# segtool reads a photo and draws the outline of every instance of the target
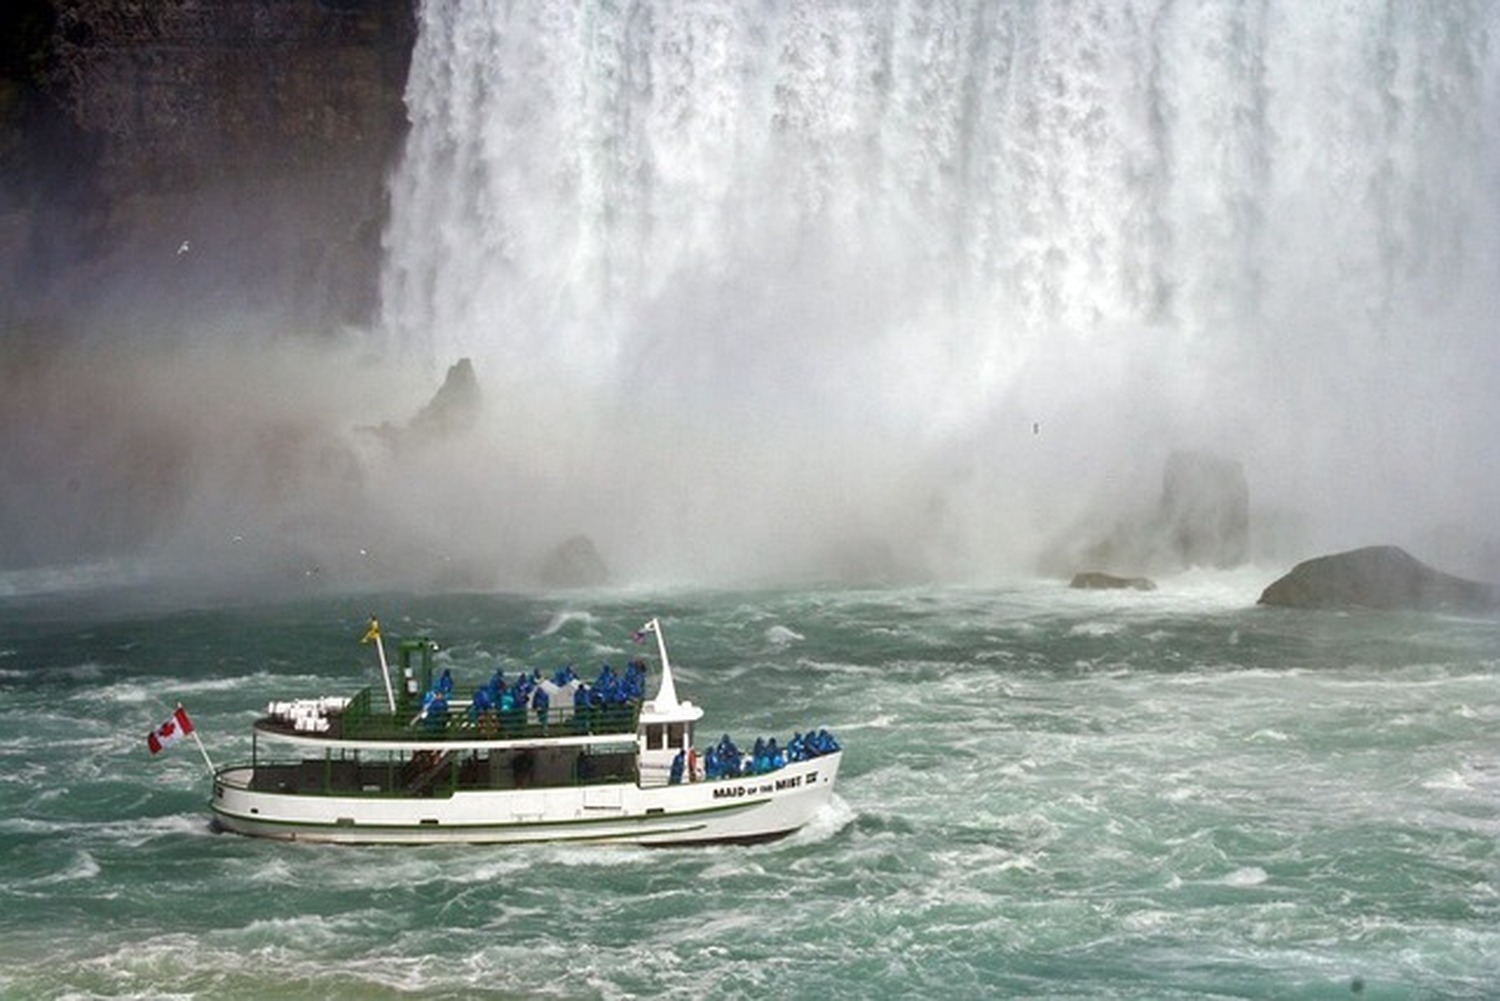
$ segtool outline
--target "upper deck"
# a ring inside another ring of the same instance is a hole
[[[258,733],[299,743],[352,747],[397,749],[525,746],[542,744],[565,745],[634,741],[640,720],[641,700],[597,706],[561,705],[542,710],[521,707],[473,712],[471,702],[454,702],[443,714],[423,714],[419,708],[400,705],[391,713],[369,687],[347,700],[317,699],[273,704],[253,726]]]

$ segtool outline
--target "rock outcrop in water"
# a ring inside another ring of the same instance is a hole
[[[1338,608],[1359,607],[1386,610],[1427,610],[1480,611],[1496,609],[1496,594],[1493,586],[1440,572],[1395,546],[1373,546],[1304,561],[1264,590],[1258,604],[1302,608]]]
[[[420,446],[461,434],[476,425],[482,408],[482,394],[471,360],[464,357],[450,367],[443,383],[433,397],[404,427],[387,422],[364,430],[375,435],[393,449],[402,449],[411,445]]]
[[[1107,572],[1133,578],[1141,571],[1170,573],[1196,567],[1227,570],[1244,564],[1249,552],[1249,487],[1240,462],[1207,452],[1178,450],[1170,454],[1163,468],[1161,492],[1154,502],[1134,511],[1106,516],[1094,515],[1042,559],[1043,571],[1067,577],[1080,567],[1107,568]],[[1098,507],[1120,503],[1116,498],[1099,497]],[[1088,527],[1102,522],[1112,526],[1102,531]]]
[[[539,578],[542,585],[549,588],[578,588],[603,586],[609,583],[610,573],[590,536],[580,534],[571,537],[556,547],[541,567]]]
[[[432,399],[413,419],[410,426],[411,431],[418,434],[443,436],[465,431],[476,423],[482,407],[482,396],[471,360],[464,357],[449,368],[444,382]]]

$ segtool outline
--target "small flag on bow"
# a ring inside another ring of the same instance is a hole
[[[381,633],[377,618],[372,615],[367,631],[362,638],[361,642],[366,644],[381,637]]]
[[[156,754],[185,736],[193,733],[193,726],[183,706],[179,704],[172,716],[147,736],[147,744],[152,754]]]

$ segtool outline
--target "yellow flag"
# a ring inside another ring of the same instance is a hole
[[[370,620],[370,626],[360,642],[364,643],[368,643],[380,637],[380,628],[377,619],[372,616]]]

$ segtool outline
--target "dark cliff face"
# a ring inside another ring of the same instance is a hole
[[[174,541],[191,553],[232,531],[216,522],[254,524],[284,552],[331,535],[327,522],[300,529],[305,511],[353,511],[362,499],[359,472],[333,420],[295,394],[267,391],[303,376],[285,343],[311,350],[334,343],[342,326],[367,324],[376,310],[387,177],[405,135],[404,85],[415,33],[414,0],[6,0],[0,7],[0,428],[0,568],[82,562],[157,550]]]
[[[367,319],[374,305],[386,177],[405,132],[403,93],[414,33],[414,0],[17,0],[0,19],[7,40],[0,62],[0,276],[15,292],[3,318],[10,325],[77,326],[149,324],[189,330],[207,315],[235,314],[278,329],[317,330]]]

